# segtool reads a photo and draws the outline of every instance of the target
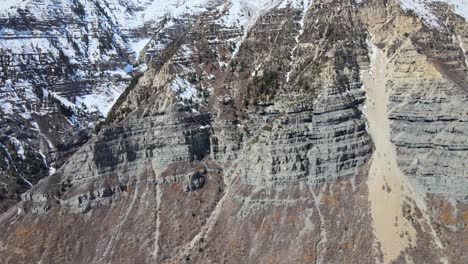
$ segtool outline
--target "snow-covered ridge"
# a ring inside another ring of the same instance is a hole
[[[222,24],[229,27],[243,27],[247,29],[253,24],[255,20],[261,13],[266,11],[275,6],[282,3],[290,2],[292,1],[272,0],[260,0],[256,1],[244,0],[231,0],[224,5],[220,7],[220,11],[226,14],[218,21]]]
[[[273,8],[278,8],[280,9],[289,7],[298,9],[302,9],[309,6],[311,0],[259,0],[255,1],[249,0],[230,0],[218,8],[218,11],[224,14],[217,22],[222,25],[228,27],[235,27],[242,28],[246,31],[255,23],[256,19],[264,13]]]
[[[436,27],[440,26],[438,19],[432,12],[430,5],[439,2],[446,3],[452,6],[455,13],[463,17],[468,22],[468,0],[400,0],[401,6],[404,10],[412,10],[420,17],[430,26]]]

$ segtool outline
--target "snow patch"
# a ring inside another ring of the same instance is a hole
[[[198,99],[198,91],[195,86],[188,81],[188,80],[184,79],[179,76],[178,76],[171,82],[170,86],[171,90],[179,97],[183,99]]]
[[[97,86],[95,90],[92,94],[85,95],[77,98],[76,104],[80,105],[84,104],[86,106],[87,110],[92,112],[97,111],[103,116],[105,117],[126,87],[128,83],[119,83],[121,84],[114,85],[102,84]]]
[[[233,1],[229,1],[224,7],[223,5],[225,15],[217,21],[228,27],[240,27],[249,28],[253,23],[256,18],[260,13],[260,12],[273,3],[277,3],[279,1],[263,0],[254,1],[240,0]]]
[[[17,155],[22,159],[26,158],[25,157],[25,153],[23,145],[23,143],[18,140],[18,139],[14,137],[10,137],[11,142],[15,145]]]
[[[12,112],[13,107],[12,107],[11,103],[7,102],[1,102],[0,105],[1,109],[2,109],[4,114],[11,114],[9,115],[13,114],[13,110]]]
[[[49,168],[49,175],[51,175],[55,173],[56,172],[56,168],[54,166],[50,165]]]
[[[143,7],[143,11],[138,12],[132,17],[125,15],[124,11],[120,14],[116,15],[118,21],[119,19],[123,25],[129,28],[134,28],[141,27],[151,21],[158,21],[163,19],[166,17],[179,17],[185,14],[196,14],[205,11],[207,6],[210,6],[210,0],[163,0],[159,1],[151,1],[151,3],[140,3],[140,6]],[[116,5],[120,5],[117,2]],[[137,2],[137,0],[132,1]]]
[[[140,53],[150,41],[152,39],[150,38],[143,38],[141,39],[135,39],[133,40],[129,43],[132,50],[138,55],[140,54]]]
[[[430,5],[437,2],[442,2],[446,3],[450,5],[454,8],[454,12],[459,15],[463,17],[468,22],[468,0],[400,0],[401,7],[405,10],[412,10],[420,17],[425,21],[428,26],[436,27],[440,27],[438,19],[432,12]]]
[[[463,42],[461,36],[456,37],[457,41],[458,39],[459,46],[461,49],[463,53],[463,55],[465,59],[465,63],[468,67],[468,55],[467,57],[468,52],[465,48],[463,44]]]

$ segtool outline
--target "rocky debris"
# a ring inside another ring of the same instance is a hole
[[[185,192],[189,192],[194,191],[203,187],[205,183],[205,179],[204,175],[200,172],[194,172],[196,173],[191,173],[186,176],[186,179],[187,183],[184,189]]]

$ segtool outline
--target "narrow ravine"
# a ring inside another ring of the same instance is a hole
[[[416,232],[412,225],[403,215],[403,210],[402,210],[407,193],[404,182],[404,175],[398,167],[397,163],[395,146],[390,142],[390,124],[388,118],[388,113],[389,91],[386,86],[387,65],[388,66],[386,55],[374,45],[370,43],[371,55],[371,61],[370,70],[363,72],[363,77],[364,85],[367,95],[366,108],[364,112],[368,122],[368,130],[375,145],[375,151],[372,158],[368,182],[369,194],[369,198],[371,205],[371,211],[374,227],[374,233],[382,251],[384,263],[389,263],[397,258],[403,250],[416,240]]]

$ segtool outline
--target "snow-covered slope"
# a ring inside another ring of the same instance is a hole
[[[433,14],[431,6],[436,3],[445,3],[451,6],[455,13],[465,18],[465,20],[468,20],[468,0],[400,0],[402,8],[405,10],[411,10],[415,12],[415,13],[426,21],[428,25],[435,26],[440,26],[440,22],[437,17]]]

